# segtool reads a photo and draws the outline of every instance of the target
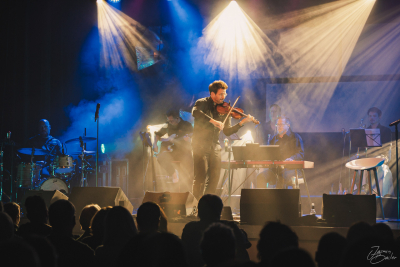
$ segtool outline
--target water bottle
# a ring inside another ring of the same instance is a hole
[[[225,138],[224,141],[224,147],[226,152],[230,151],[229,150],[229,142],[227,138]]]
[[[310,215],[316,215],[315,206],[313,202],[311,205],[311,208]]]
[[[333,183],[332,182],[331,187],[329,194],[335,194],[333,187]]]

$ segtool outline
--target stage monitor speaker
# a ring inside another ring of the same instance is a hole
[[[25,204],[26,199],[30,196],[39,196],[43,198],[46,204],[47,208],[53,203],[58,200],[63,199],[69,200],[67,196],[61,192],[57,190],[50,191],[38,190],[27,190],[23,196],[21,201],[22,207],[22,213],[24,214],[26,213]]]
[[[373,225],[376,221],[376,195],[354,195],[350,194],[344,195],[331,195],[323,194],[323,217],[328,223],[340,226],[349,226],[356,222],[363,221]]]
[[[76,211],[76,217],[79,218],[82,210],[86,205],[93,204],[97,204],[101,207],[112,206],[124,206],[132,215],[133,209],[132,205],[121,188],[117,187],[74,187],[71,192],[69,200],[75,205]]]
[[[146,191],[144,198],[142,203],[149,202],[149,201],[154,202],[160,205],[160,206],[164,211],[166,215],[169,219],[172,218],[186,215],[186,202],[189,196],[189,192],[178,193],[168,192],[152,192]]]
[[[242,189],[240,203],[240,217],[241,223],[256,225],[263,225],[268,221],[279,221],[286,224],[292,225],[297,223],[299,216],[299,211],[300,189]]]

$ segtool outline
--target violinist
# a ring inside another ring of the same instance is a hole
[[[193,176],[193,165],[192,154],[190,144],[191,138],[193,131],[193,127],[191,123],[182,119],[179,114],[179,110],[171,109],[166,112],[167,123],[158,131],[155,134],[153,145],[153,150],[158,153],[157,159],[162,168],[166,171],[168,176],[171,178],[173,183],[177,183],[179,180],[179,176],[172,163],[172,161],[179,161],[181,168],[185,173],[185,179],[181,185],[185,189],[189,190],[192,182],[191,180]],[[160,150],[159,152],[158,149],[157,142],[166,134],[168,134],[168,138],[162,142]]]
[[[194,118],[194,126],[192,142],[194,169],[193,194],[198,200],[204,194],[214,194],[220,177],[221,163],[221,147],[219,143],[219,136],[221,130],[225,135],[229,136],[236,132],[246,123],[254,121],[254,117],[249,115],[238,123],[231,127],[231,118],[225,119],[227,115],[218,113],[217,109],[217,105],[222,105],[227,95],[226,92],[229,86],[224,82],[220,80],[212,82],[209,86],[210,97],[198,99],[193,107],[192,114]]]

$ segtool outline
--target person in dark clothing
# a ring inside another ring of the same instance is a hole
[[[21,238],[18,239],[0,240],[0,266],[16,266],[43,267],[37,254],[33,247]]]
[[[45,202],[43,198],[39,196],[28,196],[25,201],[25,207],[26,215],[30,222],[20,225],[18,231],[18,235],[24,237],[33,234],[38,235],[43,237],[47,237],[52,232],[52,227],[48,223],[48,210]]]
[[[50,170],[50,165],[54,159],[54,157],[62,154],[62,145],[60,141],[52,136],[50,134],[51,127],[49,121],[43,119],[39,121],[39,125],[38,129],[39,133],[29,139],[26,145],[30,148],[42,149],[48,151],[48,155],[44,156],[35,156],[35,161],[43,161],[44,163],[41,175],[47,177],[51,175]],[[23,159],[28,162],[29,161],[26,155],[23,155]]]
[[[290,127],[291,123],[289,117],[281,116],[277,121],[277,133],[272,139],[270,143],[272,145],[279,145],[281,159],[287,161],[299,161],[303,160],[304,156],[304,147],[303,142],[299,134],[292,132]],[[266,188],[266,184],[272,185],[276,185],[276,188],[284,188],[284,185],[293,185],[291,178],[295,176],[295,170],[283,169],[279,166],[274,169],[270,168],[262,172],[257,175],[257,188]]]
[[[183,186],[188,189],[190,184],[192,183],[193,171],[193,162],[190,144],[191,137],[193,133],[193,127],[191,123],[182,119],[179,114],[179,110],[171,109],[166,113],[167,123],[159,131],[155,132],[153,147],[154,151],[158,152],[157,142],[160,141],[163,136],[167,134],[168,138],[162,142],[160,152],[157,156],[157,159],[162,168],[166,171],[168,176],[171,177],[173,182],[175,183],[179,181],[179,177],[172,162],[175,161],[179,161],[185,177]]]
[[[13,222],[14,226],[14,233],[17,233],[20,220],[20,207],[17,203],[13,202],[9,202],[4,205],[4,212],[8,214],[11,218]]]
[[[304,250],[299,248],[292,247],[283,250],[279,252],[272,258],[271,262],[270,267],[286,267],[299,265],[303,267],[315,267],[315,264],[312,258],[309,254],[309,253]]]
[[[100,206],[96,204],[91,204],[86,206],[85,206],[82,210],[81,214],[79,218],[79,221],[81,225],[81,229],[85,232],[75,240],[80,241],[86,237],[91,236],[91,234],[90,223],[94,215],[100,210]]]
[[[95,258],[96,266],[99,267],[101,266],[108,267],[116,266],[119,257],[121,252],[124,247],[128,242],[132,238],[138,234],[137,230],[132,216],[127,209],[121,206],[116,206],[109,210],[105,218],[105,229],[104,240],[103,245],[96,248],[95,254]]]
[[[279,222],[268,222],[261,231],[259,235],[260,237],[257,246],[258,253],[258,257],[260,260],[259,266],[270,266],[271,261],[276,254],[285,249],[292,248],[298,248],[298,238],[296,234],[286,225],[282,224]]]
[[[341,257],[347,244],[346,238],[335,232],[330,232],[321,237],[319,241],[318,248],[315,254],[315,260],[318,264],[318,267],[333,267],[338,266]]]
[[[368,111],[367,113],[370,124],[367,128],[368,129],[380,129],[381,141],[382,145],[391,142],[392,133],[390,129],[380,124],[381,117],[382,115],[382,111],[376,107],[371,107]]]
[[[236,252],[235,245],[235,239],[233,231],[231,228],[221,223],[213,223],[204,231],[200,246],[202,257],[207,266],[207,267],[218,266],[224,264],[232,263],[234,261]]]
[[[5,240],[9,240],[13,238],[15,236],[14,231],[13,223],[11,218],[8,214],[4,212],[0,212],[0,241]]]
[[[233,231],[235,238],[236,259],[243,261],[249,261],[249,256],[246,249],[252,247],[245,234],[234,222],[230,221],[220,220],[220,216],[222,211],[223,205],[222,201],[217,195],[206,194],[199,200],[198,207],[198,216],[201,221],[193,221],[186,224],[183,230],[181,238],[185,246],[189,262],[189,266],[194,267],[199,267],[205,265],[201,255],[200,244],[204,232],[212,223],[218,222],[230,227]]]
[[[162,223],[163,220],[167,220],[164,212],[159,205],[153,202],[146,202],[141,205],[138,209],[137,213],[137,217],[136,219],[139,232],[143,234],[152,234],[156,232],[167,232],[166,222]],[[162,225],[165,225],[161,228],[161,227]]]
[[[105,218],[108,212],[112,207],[103,207],[102,209],[97,212],[94,216],[91,221],[91,225],[90,227],[93,235],[83,238],[83,239],[79,241],[85,244],[86,244],[95,251],[97,247],[103,244],[105,228],[104,224]]]
[[[49,240],[55,248],[58,255],[57,263],[58,267],[84,267],[93,266],[94,256],[93,250],[86,245],[73,239],[72,231],[75,225],[75,207],[69,200],[58,200],[49,206],[49,221],[52,228],[52,232],[48,237]]]
[[[223,104],[227,94],[228,85],[222,81],[215,81],[209,85],[210,97],[202,98],[197,100],[192,110],[192,115],[194,118],[194,125],[192,142],[194,169],[193,194],[198,200],[204,194],[214,194],[220,177],[221,165],[221,147],[219,143],[219,135],[221,130],[227,136],[234,134],[246,123],[254,121],[254,117],[249,115],[234,126],[231,126],[231,119],[229,118],[223,123],[227,115],[217,113],[216,106]]]

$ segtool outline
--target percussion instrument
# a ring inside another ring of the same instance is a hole
[[[58,178],[52,177],[50,179],[44,180],[40,183],[40,190],[47,191],[51,191],[58,190],[63,193],[66,194],[69,192],[69,189],[67,184],[62,180]]]
[[[74,162],[72,157],[68,155],[59,155],[54,158],[53,165],[54,172],[58,174],[63,174],[72,172],[74,169]]]
[[[50,154],[50,151],[42,149],[35,148],[33,152],[34,152],[33,155],[36,156],[46,155]],[[28,155],[32,155],[32,148],[21,148],[17,150],[19,153]]]
[[[40,182],[40,171],[42,168],[38,165],[34,163],[33,164],[29,163],[23,163],[23,162],[18,165],[17,170],[17,177],[16,175],[17,183],[17,187],[26,188],[30,188],[32,184],[31,185],[32,181],[33,180],[33,187],[37,187],[39,182]],[[32,179],[31,180],[31,175],[33,175],[33,179]]]

